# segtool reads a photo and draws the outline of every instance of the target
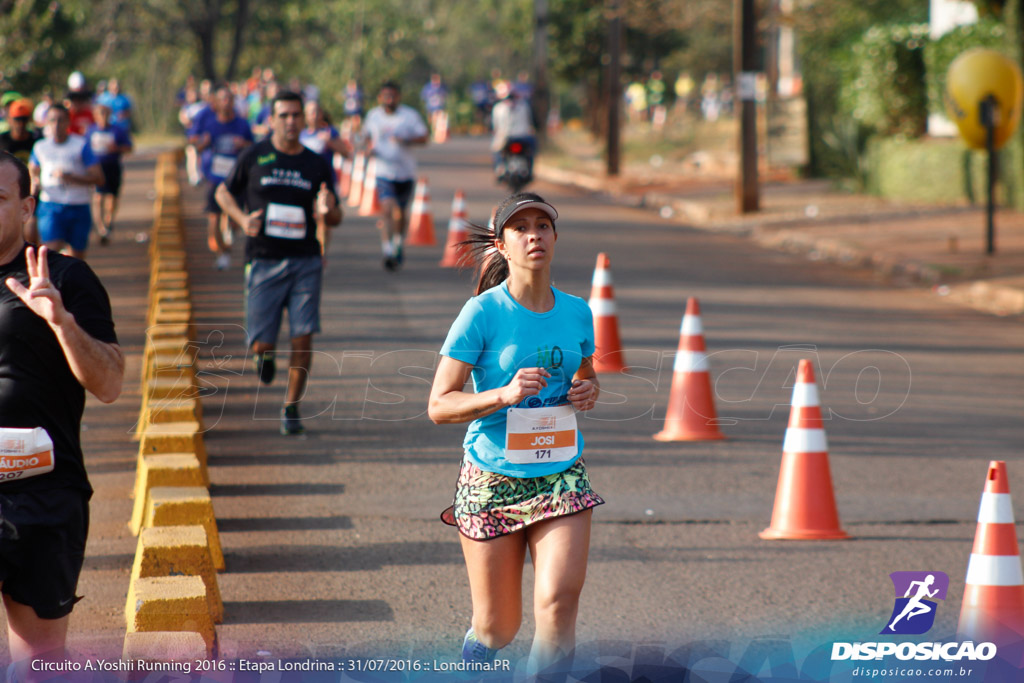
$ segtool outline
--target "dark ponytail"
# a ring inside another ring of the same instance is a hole
[[[508,206],[525,199],[544,201],[540,196],[533,193],[518,193],[506,197],[495,209],[489,226],[481,226],[467,221],[465,224],[468,232],[468,237],[457,245],[467,251],[462,262],[466,265],[476,263],[477,281],[474,291],[475,296],[502,283],[510,274],[508,263],[494,245],[495,239],[502,239],[503,226],[493,226],[494,218],[501,215]]]

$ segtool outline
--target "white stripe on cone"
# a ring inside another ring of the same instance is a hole
[[[681,327],[681,336],[695,336],[704,334],[701,320],[699,316],[692,316],[686,315],[683,319]]]
[[[792,427],[786,429],[783,447],[783,453],[817,453],[828,452],[827,439],[824,429],[815,429]]]
[[[1007,493],[996,493],[984,492],[982,497],[978,515],[978,523],[1002,523],[1013,524],[1015,520],[1012,506],[1011,495]]]
[[[1022,572],[1021,561],[1019,555],[1005,556],[981,555],[972,553],[970,557],[965,584],[979,586],[1018,586],[1024,584],[1024,576]]]
[[[592,280],[592,286],[613,286],[613,280],[610,270],[599,268],[600,269],[595,269]]]
[[[709,372],[710,369],[706,354],[700,351],[678,351],[675,356],[673,368],[674,372]]]
[[[797,383],[794,387],[793,397],[791,403],[792,407],[812,407],[820,405],[818,391],[816,384],[808,383]]]
[[[589,305],[595,317],[616,315],[616,308],[614,300],[608,299],[591,299]]]

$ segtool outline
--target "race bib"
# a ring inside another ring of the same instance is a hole
[[[306,218],[304,210],[298,206],[270,203],[267,208],[265,230],[267,236],[285,239],[304,239],[306,235]]]
[[[305,147],[318,154],[323,153],[327,142],[318,136],[313,136],[305,139],[303,143]]]
[[[28,478],[51,472],[54,468],[53,444],[47,432],[41,428],[28,429],[18,428],[0,428],[0,482]]]
[[[215,154],[212,159],[211,171],[214,176],[222,178],[226,178],[230,175],[235,163],[235,158],[230,156]]]
[[[115,144],[115,137],[113,132],[98,132],[93,133],[91,137],[91,147],[94,153],[101,155],[109,154],[113,149]]]
[[[70,171],[70,168],[66,168],[62,165],[57,163],[43,165],[41,172],[41,185],[44,187],[59,187],[65,184],[63,178],[57,176],[58,171],[64,173]]]
[[[539,464],[568,461],[578,454],[576,412],[570,404],[560,406],[537,408],[509,408],[507,412],[505,456],[509,462],[517,464]]]

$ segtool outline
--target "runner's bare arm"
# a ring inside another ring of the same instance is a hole
[[[493,413],[503,408],[516,405],[525,397],[538,394],[547,384],[546,378],[551,376],[547,370],[537,367],[520,369],[508,385],[479,393],[465,392],[464,388],[474,366],[442,355],[433,383],[428,404],[428,415],[435,424],[443,424],[468,422]]]
[[[62,348],[71,370],[79,383],[104,403],[111,403],[119,396],[121,391],[125,360],[119,345],[100,341],[92,337],[77,324],[73,315],[64,306],[60,292],[50,283],[47,256],[47,247],[39,247],[38,256],[33,247],[27,247],[26,259],[30,282],[27,288],[14,278],[8,278],[5,283],[31,310],[45,320],[54,332]]]
[[[40,190],[41,169],[39,165],[31,161],[28,166],[30,172],[31,186],[31,194],[35,196]]]
[[[259,234],[260,222],[263,213],[263,209],[248,214],[240,207],[235,198],[226,187],[224,183],[220,183],[215,192],[215,200],[221,208],[236,224],[240,226],[247,235],[252,236]]]
[[[568,393],[569,400],[577,410],[590,410],[595,406],[597,398],[600,392],[600,388],[596,373],[593,367],[592,358],[583,358],[579,370],[575,373],[572,387]]]

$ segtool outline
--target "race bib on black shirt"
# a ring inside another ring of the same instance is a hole
[[[0,287],[0,428],[42,429],[52,438],[54,463],[53,471],[29,478],[9,479],[0,484],[0,492],[7,493],[68,487],[89,491],[80,443],[80,425],[85,403],[85,390],[75,377],[55,335],[46,322],[27,307],[7,286]],[[60,292],[65,306],[85,333],[102,342],[117,343],[108,296],[98,278],[83,261],[51,253],[49,257],[50,279]],[[29,281],[23,250],[10,264],[0,265],[0,280],[13,276],[27,286]]]
[[[331,168],[323,158],[306,148],[295,155],[280,153],[268,138],[245,150],[224,184],[247,214],[263,209],[261,228],[258,235],[248,238],[246,246],[246,259],[260,258],[275,259],[305,256],[316,256],[321,254],[313,211],[316,196],[323,183],[334,193]]]

